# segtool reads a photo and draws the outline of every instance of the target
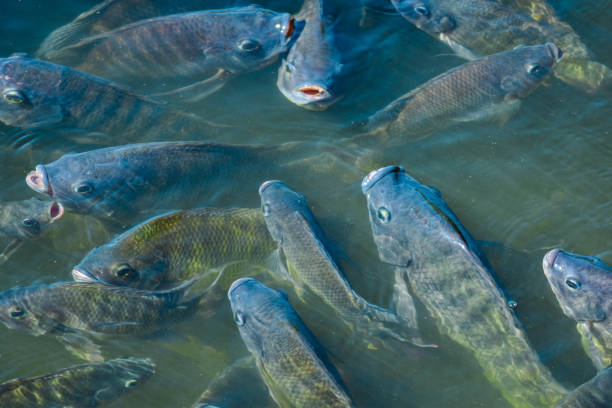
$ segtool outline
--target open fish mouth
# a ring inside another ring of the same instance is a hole
[[[560,249],[553,249],[545,254],[543,261],[544,270],[546,270],[546,268],[552,268],[557,257],[561,251]]]
[[[363,180],[361,185],[362,191],[365,195],[376,183],[387,175],[391,173],[397,173],[404,172],[404,169],[400,166],[393,165],[385,167],[375,170],[371,171]]]
[[[77,282],[91,282],[98,281],[92,275],[87,272],[77,268],[73,268],[72,273],[73,279]]]
[[[64,212],[64,208],[61,204],[57,202],[54,202],[50,205],[49,210],[49,216],[51,221],[49,222],[53,222],[58,219],[59,219],[63,216]]]
[[[549,42],[550,43],[546,43],[546,45],[555,63],[559,62],[563,56],[563,51],[559,48],[553,43]]]
[[[29,173],[26,177],[26,182],[30,188],[36,191],[47,195],[52,196],[53,192],[45,169],[43,165],[37,165],[35,170]]]
[[[297,93],[307,100],[318,101],[322,100],[331,99],[332,95],[327,89],[322,86],[314,84],[309,84],[301,86],[297,89]]]
[[[295,31],[295,20],[293,17],[289,17],[289,19],[285,33],[285,38],[288,39],[292,37]]]

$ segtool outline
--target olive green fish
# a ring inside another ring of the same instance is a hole
[[[598,370],[612,365],[612,268],[595,257],[589,257],[576,254],[560,249],[555,249],[548,252],[543,259],[543,270],[564,314],[577,322],[577,328],[581,336],[584,348]]]
[[[150,359],[132,358],[121,358],[113,360],[77,365],[48,374],[36,377],[16,379],[0,384],[0,406],[7,408],[59,408],[74,407],[85,408],[102,406],[107,404],[146,381],[155,373],[155,365]]]
[[[612,366],[596,374],[594,378],[580,386],[569,394],[563,401],[556,406],[556,408],[607,408],[612,407]]]
[[[44,233],[50,224],[61,218],[64,212],[63,206],[56,202],[43,201],[36,199],[0,203],[0,236],[4,236],[8,238],[10,242],[0,254],[0,264],[6,262],[13,252],[17,250],[25,241],[39,237]]]
[[[523,47],[493,55],[456,67],[428,81],[419,87],[394,101],[386,107],[369,118],[365,127],[368,132],[367,136],[377,135],[382,138],[397,137],[416,140],[425,137],[438,130],[463,122],[496,120],[503,123],[512,117],[520,109],[521,99],[529,95],[539,86],[562,56],[562,52],[551,42],[544,45]]]
[[[233,283],[228,293],[235,321],[246,347],[254,357],[261,376],[268,388],[273,399],[279,407],[306,408],[316,408],[327,407],[331,408],[352,407],[353,404],[334,368],[327,361],[320,345],[288,301],[287,295],[283,292],[271,289],[252,278],[241,278]]]
[[[262,208],[266,224],[271,235],[278,243],[284,262],[282,269],[286,271],[297,292],[302,296],[310,290],[338,313],[343,321],[353,328],[371,332],[379,331],[393,336],[404,341],[410,341],[422,346],[422,341],[416,328],[408,327],[408,322],[403,321],[395,314],[383,308],[368,302],[353,290],[325,245],[325,236],[309,207],[304,196],[291,190],[282,182],[273,179],[262,184],[259,190]],[[401,330],[407,332],[407,337],[394,331]],[[392,325],[393,329],[385,327],[385,324]]]
[[[268,256],[276,249],[277,245],[268,232],[261,212],[255,209],[227,209],[206,208],[174,212],[156,217],[132,228],[116,237],[108,243],[92,250],[72,271],[75,280],[84,282],[97,280],[116,285],[123,285],[151,289],[172,284],[192,278],[201,272],[239,262],[250,264],[264,265]],[[216,274],[211,274],[211,279],[215,278]]]
[[[402,16],[419,28],[450,46],[457,55],[463,58],[472,59],[508,50],[521,45],[532,45],[553,42],[565,52],[566,56],[555,73],[561,80],[590,92],[597,90],[605,79],[612,77],[612,73],[608,67],[590,60],[588,51],[570,26],[551,16],[546,19],[542,18],[542,6],[535,8],[531,6],[538,0],[499,0],[495,1],[485,0],[391,0]],[[512,9],[515,5],[520,11]],[[527,11],[530,15],[519,13]],[[537,21],[533,18],[539,18],[543,21]],[[551,13],[550,6],[546,12]]]
[[[509,305],[478,245],[448,206],[437,190],[419,183],[398,166],[390,166],[370,172],[363,180],[362,189],[367,198],[370,222],[380,259],[403,270],[413,293],[419,298],[441,333],[462,346],[475,358],[482,368],[486,377],[513,407],[550,407],[559,402],[567,393],[541,362]]]

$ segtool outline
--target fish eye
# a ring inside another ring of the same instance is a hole
[[[115,270],[115,276],[125,281],[132,280],[133,280],[135,276],[135,272],[131,266],[127,264],[120,264]]]
[[[243,51],[248,52],[252,52],[257,51],[260,47],[261,49],[261,45],[258,41],[249,39],[240,39],[238,43],[239,48]]]
[[[425,5],[421,4],[420,4],[414,7],[414,9],[415,13],[422,16],[427,17],[429,17],[430,14],[428,9]]]
[[[246,320],[246,316],[242,313],[238,311],[237,311],[234,316],[234,319],[237,325],[242,326],[245,324]]]
[[[80,183],[74,187],[74,191],[77,193],[84,195],[90,194],[93,190],[93,187],[88,183]]]
[[[390,221],[391,215],[390,211],[384,207],[380,207],[377,212],[377,216],[380,221],[384,224],[388,223]]]
[[[270,215],[271,211],[271,208],[269,204],[263,204],[262,208],[262,212],[264,216],[266,216]]]
[[[580,282],[577,280],[573,278],[568,278],[565,280],[565,284],[570,288],[573,290],[578,290],[581,286]]]
[[[26,228],[33,228],[38,226],[39,225],[38,221],[37,221],[33,219],[27,218],[23,220],[22,223]]]
[[[128,379],[124,384],[125,388],[132,388],[138,384],[136,383],[138,383],[136,379]]]
[[[514,310],[517,309],[518,305],[518,303],[514,300],[512,299],[507,302],[507,305],[509,308]]]
[[[295,66],[292,64],[286,61],[285,60],[284,68],[285,66],[285,71],[290,74],[294,72],[295,70]]]
[[[12,89],[14,90],[7,90],[3,95],[3,99],[7,102],[13,104],[21,104],[25,102],[26,100],[25,96],[21,91]]]
[[[15,307],[10,310],[9,314],[11,318],[19,319],[25,315],[25,311],[22,309],[18,307]]]
[[[541,75],[546,73],[547,69],[538,64],[529,64],[527,67],[527,72],[532,75]]]

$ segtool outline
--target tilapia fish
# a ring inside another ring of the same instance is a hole
[[[335,36],[333,30],[334,17],[327,4],[327,0],[304,0],[304,5],[295,18],[305,21],[305,25],[298,38],[279,68],[277,86],[284,96],[292,102],[302,107],[313,110],[323,110],[340,99],[338,82],[343,66],[341,62],[340,53],[335,43]]]
[[[593,379],[592,379],[571,392],[562,402],[558,404],[555,408],[608,408],[612,406],[612,366],[598,373]]]
[[[391,137],[404,137],[408,139],[417,139],[425,137],[435,131],[463,122],[482,120],[505,122],[517,112],[521,103],[520,99],[525,98],[539,86],[562,56],[562,52],[552,42],[544,45],[522,47],[483,58],[452,69],[428,81],[424,84],[396,100],[369,118],[365,127],[370,135],[377,135],[382,138]]]
[[[341,407],[353,407],[352,402],[333,367],[327,362],[321,347],[288,301],[287,295],[283,292],[271,289],[251,278],[241,278],[233,283],[228,293],[235,321],[246,346],[255,359],[261,375],[273,398],[279,406],[300,408]]]
[[[197,100],[220,88],[230,76],[261,68],[273,62],[279,54],[285,51],[294,31],[294,21],[289,14],[276,12],[258,7],[250,7],[210,10],[162,16],[136,22],[83,40],[75,44],[44,55],[44,59],[59,64],[65,65],[112,80],[116,80],[148,93],[170,92],[176,93],[186,99]]]
[[[0,264],[4,263],[25,241],[36,238],[43,234],[50,224],[62,217],[64,210],[63,206],[56,202],[43,201],[36,199],[0,203],[0,235],[9,238],[9,243],[0,254]]]
[[[548,252],[543,259],[543,270],[564,314],[577,322],[577,326],[582,338],[583,345],[598,370],[612,365],[612,268],[604,263],[600,259],[571,253],[561,249],[555,249]]]
[[[338,314],[344,322],[353,328],[370,333],[383,332],[407,341],[422,345],[417,329],[410,327],[395,314],[383,308],[368,302],[353,290],[325,245],[326,239],[321,229],[309,207],[304,196],[291,190],[282,182],[273,179],[262,184],[259,191],[263,213],[267,227],[273,239],[278,242],[284,264],[282,269],[288,273],[287,277],[294,285],[297,292],[302,296],[309,291],[315,294]],[[386,325],[396,326],[392,329],[405,331],[406,337],[385,326]]]
[[[264,265],[267,257],[277,248],[276,242],[270,237],[260,211],[253,209],[220,209],[210,208],[179,211],[156,217],[132,228],[107,243],[92,250],[73,270],[74,280],[86,282],[98,280],[112,284],[151,289],[161,286],[168,286],[194,277],[205,271],[214,270],[236,263]],[[213,272],[211,283],[217,278]]]
[[[395,7],[405,18],[419,28],[450,46],[462,58],[471,59],[508,50],[520,45],[534,45],[553,41],[566,53],[566,57],[555,71],[555,75],[571,85],[578,86],[592,92],[599,88],[603,80],[611,77],[612,73],[608,67],[588,59],[588,51],[571,27],[553,18],[534,20],[542,15],[534,12],[533,16],[523,14],[509,7],[518,6],[523,11],[527,11],[523,0],[462,0],[458,1],[442,0],[391,0]],[[532,5],[537,0],[531,0]]]
[[[121,137],[126,141],[137,139],[143,141],[159,140],[162,136],[167,139],[169,135],[179,138],[184,135],[205,137],[215,133],[214,127],[196,115],[184,113],[156,100],[138,94],[105,79],[81,72],[68,67],[34,59],[22,54],[0,59],[0,121],[8,126],[26,129],[50,126],[99,132],[109,136]]]
[[[120,358],[103,362],[83,364],[70,367],[48,374],[36,377],[16,379],[0,384],[0,406],[7,408],[31,408],[36,407],[53,408],[76,407],[98,407],[109,403],[130,390],[147,381],[155,372],[155,365],[150,359],[132,358]]]
[[[370,172],[363,180],[362,189],[367,198],[371,227],[381,260],[404,270],[412,291],[426,308],[441,333],[449,337],[469,351],[482,367],[485,376],[513,407],[537,407],[552,406],[566,395],[567,391],[555,381],[548,369],[542,364],[509,306],[477,244],[447,205],[437,190],[423,185],[395,165]]]

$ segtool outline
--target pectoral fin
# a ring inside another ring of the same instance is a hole
[[[0,265],[4,264],[16,250],[17,250],[23,245],[23,241],[19,239],[15,239],[4,249],[2,253],[0,253]]]
[[[72,331],[67,331],[58,336],[58,339],[65,345],[66,349],[74,355],[89,362],[104,361],[101,351],[99,346],[83,333]]]
[[[222,69],[219,69],[216,74],[202,81],[196,82],[187,86],[179,88],[166,92],[153,94],[154,97],[160,98],[170,102],[186,102],[193,103],[198,102],[222,88],[229,79],[232,73]]]

